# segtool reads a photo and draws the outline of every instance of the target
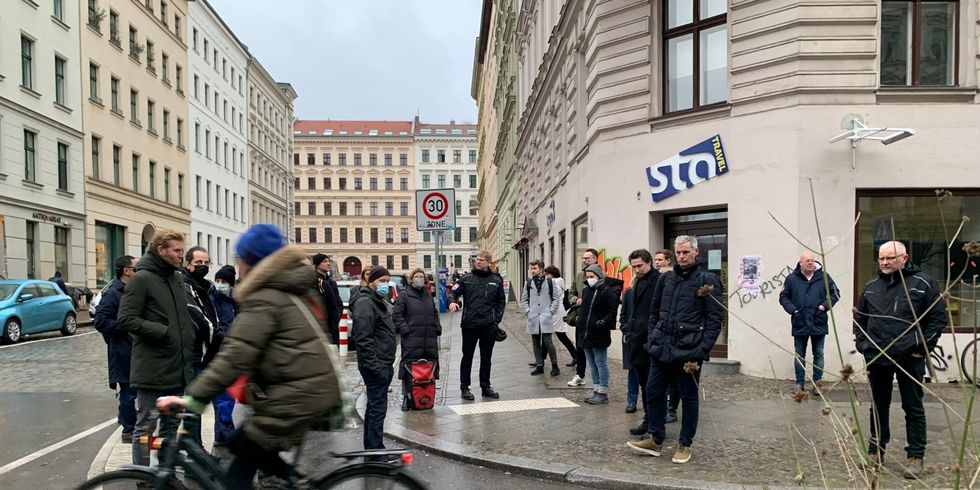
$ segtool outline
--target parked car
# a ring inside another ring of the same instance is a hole
[[[345,309],[349,309],[349,301],[351,296],[352,288],[357,286],[360,284],[359,280],[341,280],[337,281],[338,289]]]
[[[0,323],[3,327],[0,333],[0,340],[4,343],[16,343],[26,335],[59,330],[65,336],[73,335],[77,328],[76,314],[71,298],[60,290],[53,282],[38,280],[1,280],[0,285]]]

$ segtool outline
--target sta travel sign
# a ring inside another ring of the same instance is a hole
[[[646,172],[651,191],[651,195],[654,202],[658,202],[682,191],[714,177],[728,172],[728,166],[720,135],[715,136],[686,149],[659,163],[647,167]]]

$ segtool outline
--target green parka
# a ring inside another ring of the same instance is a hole
[[[154,251],[148,251],[138,262],[136,273],[126,285],[121,299],[117,318],[123,329],[131,335],[133,341],[130,383],[135,388],[160,391],[179,390],[187,386],[193,378],[193,351],[196,335],[196,329],[187,308],[186,294],[176,268],[168,263]]]
[[[208,401],[224,391],[242,374],[251,374],[251,383],[246,392],[247,402],[256,412],[243,427],[248,438],[269,450],[287,450],[299,444],[310,425],[342,402],[340,382],[329,353],[323,321],[314,326],[307,315],[313,314],[308,305],[319,303],[311,287],[314,283],[314,268],[302,262],[306,255],[303,249],[289,245],[261,261],[245,277],[236,290],[241,310],[219,352],[207,369],[200,374],[188,388],[186,394],[197,400]],[[294,298],[300,300],[303,309],[294,302]]]

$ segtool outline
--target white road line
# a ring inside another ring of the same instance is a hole
[[[28,341],[10,345],[0,346],[0,349],[12,348],[15,347],[26,346],[36,344],[48,341],[59,340],[71,339],[93,334],[100,332],[93,330],[93,331],[74,335],[70,336],[66,336],[54,337],[45,339]]]
[[[113,418],[73,436],[28,455],[21,458],[0,468],[0,476],[16,469],[37,459],[60,449],[116,423],[117,419]]]

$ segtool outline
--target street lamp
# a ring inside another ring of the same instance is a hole
[[[851,144],[852,154],[852,169],[856,169],[856,152],[857,144],[863,140],[869,140],[880,141],[883,145],[888,145],[907,138],[914,135],[915,131],[909,128],[893,128],[883,127],[879,128],[867,126],[858,114],[847,114],[842,120],[841,127],[849,130],[830,139],[831,144],[844,140],[849,140]]]

